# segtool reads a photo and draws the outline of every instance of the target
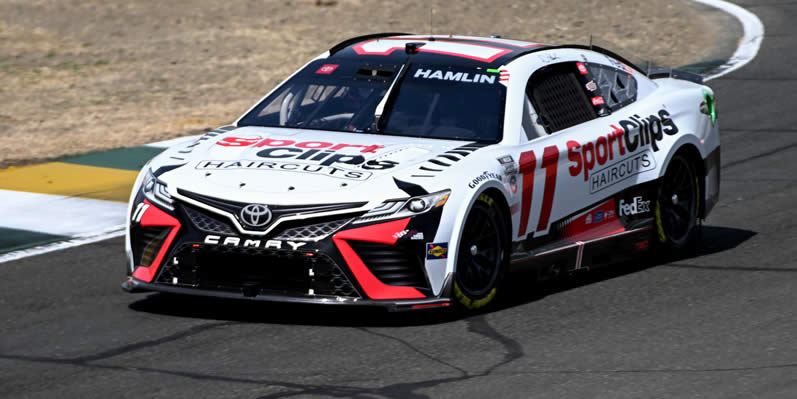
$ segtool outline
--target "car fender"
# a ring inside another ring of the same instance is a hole
[[[452,213],[444,214],[444,218],[441,222],[441,230],[446,226],[448,231],[438,231],[438,238],[442,239],[446,237],[448,238],[449,255],[445,264],[444,273],[433,280],[443,282],[449,276],[456,271],[458,248],[461,241],[466,219],[478,197],[486,191],[493,189],[501,193],[503,201],[507,204],[512,204],[512,196],[508,187],[508,180],[510,176],[505,174],[501,167],[496,163],[497,167],[487,170],[501,177],[501,180],[493,178],[480,183],[478,187],[472,188],[468,187],[468,182],[472,182],[472,179],[465,181],[464,190],[457,190],[461,193],[467,193],[456,205]],[[442,287],[442,284],[433,287],[434,293],[439,296],[439,291]],[[505,209],[508,223],[510,219],[509,208]]]

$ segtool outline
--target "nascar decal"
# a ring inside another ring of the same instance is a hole
[[[353,170],[334,166],[318,165],[292,162],[261,161],[247,160],[235,161],[213,160],[203,160],[197,164],[196,169],[201,170],[232,170],[239,169],[262,170],[283,171],[325,175],[338,178],[357,180],[366,180],[371,177],[372,173],[360,170]]]

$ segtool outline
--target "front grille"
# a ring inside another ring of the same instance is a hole
[[[150,266],[154,260],[162,246],[169,232],[170,228],[166,227],[146,227],[136,226],[131,229],[132,246],[134,261],[136,266]]]
[[[232,225],[228,222],[222,220],[220,216],[212,215],[205,211],[199,210],[199,209],[184,205],[182,207],[194,226],[203,232],[227,235],[234,235],[236,232]]]
[[[312,253],[312,257],[303,252],[226,246],[205,245],[195,248],[191,245],[185,244],[179,248],[174,257],[178,263],[172,261],[163,266],[157,279],[158,283],[240,293],[246,296],[255,296],[261,294],[300,296],[313,295],[351,297],[359,297],[353,285],[333,261],[322,254]]]
[[[300,214],[306,215],[360,208],[368,202],[357,202],[355,203],[315,204],[283,205],[278,205],[266,204],[270,209],[272,216],[271,223],[255,228],[251,226],[245,226],[247,229],[255,231],[264,231],[270,228],[274,223],[283,218]],[[238,218],[243,208],[249,204],[245,203],[216,198],[199,194],[184,190],[178,188],[177,192],[184,196],[207,205],[213,208],[228,212]]]
[[[276,234],[273,238],[279,240],[291,240],[295,241],[312,240],[319,240],[335,232],[351,221],[353,218],[346,218],[288,228]]]
[[[427,280],[423,271],[423,257],[419,255],[414,255],[398,247],[389,245],[351,240],[350,245],[368,268],[379,280],[388,285],[417,287],[428,288]]]

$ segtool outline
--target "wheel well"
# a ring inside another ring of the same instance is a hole
[[[698,202],[699,206],[698,218],[703,219],[705,218],[705,178],[706,174],[704,162],[697,148],[691,144],[683,144],[676,152],[673,156],[680,155],[687,159],[691,163],[695,166],[695,169],[698,176],[699,194]]]
[[[512,242],[512,230],[511,217],[508,204],[504,196],[498,189],[494,188],[489,188],[481,193],[488,195],[499,203],[504,221],[507,228],[507,242],[510,243]]]

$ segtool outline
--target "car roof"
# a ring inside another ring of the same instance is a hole
[[[331,48],[329,59],[356,59],[369,63],[387,63],[402,64],[408,55],[405,51],[407,43],[418,43],[417,53],[413,54],[413,62],[419,63],[457,65],[465,66],[498,67],[524,54],[551,47],[545,44],[492,37],[481,37],[446,35],[416,35],[397,33],[381,33],[349,39]]]

